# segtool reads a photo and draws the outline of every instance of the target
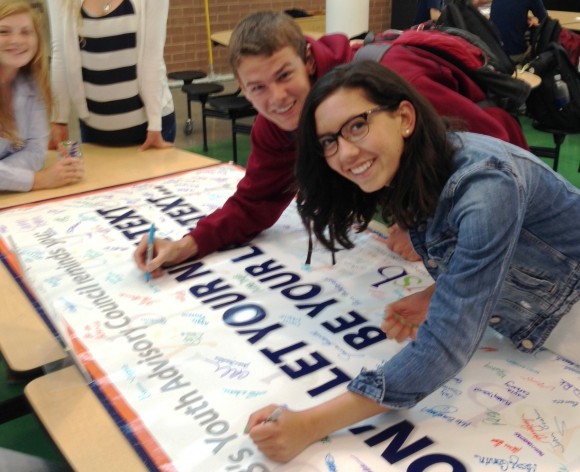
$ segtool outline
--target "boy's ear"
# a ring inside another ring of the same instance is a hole
[[[315,74],[316,70],[316,63],[312,49],[310,44],[307,44],[306,46],[305,63],[307,71],[309,76],[313,76]]]

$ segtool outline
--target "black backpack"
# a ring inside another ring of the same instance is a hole
[[[573,133],[580,132],[580,75],[571,62],[568,54],[564,48],[556,42],[552,42],[539,54],[535,57],[524,67],[541,78],[541,84],[536,88],[532,90],[526,102],[527,115],[545,127]],[[568,88],[570,100],[565,107],[559,110],[556,104],[555,77],[558,73]]]
[[[553,42],[559,42],[559,37],[562,29],[558,20],[551,18],[547,15],[540,23],[538,26],[532,29],[530,41],[532,57],[536,56],[547,49],[548,45]]]
[[[371,32],[365,38],[363,47],[356,52],[354,60],[368,59],[380,62],[393,44],[419,48],[436,56],[459,69],[479,86],[486,93],[486,100],[477,104],[482,108],[490,106],[498,106],[511,113],[517,113],[525,104],[530,92],[530,86],[525,82],[515,78],[510,74],[501,72],[496,65],[497,59],[485,46],[481,47],[481,42],[478,38],[466,31],[449,28],[444,30],[437,29],[407,30],[403,31],[389,30],[377,35]],[[385,65],[389,66],[387,58]]]
[[[580,68],[580,35],[564,26],[560,25],[559,21],[548,16],[546,16],[537,27],[533,28],[530,41],[532,49],[531,53],[533,58],[534,57],[545,51],[550,43],[555,42],[559,43],[567,52],[573,65]]]
[[[438,29],[445,31],[449,28],[457,29],[466,31],[479,38],[483,44],[479,44],[480,48],[487,50],[488,54],[494,58],[494,65],[498,71],[511,75],[515,70],[515,65],[508,55],[505,51],[499,33],[494,25],[475,7],[471,4],[470,0],[447,0],[440,16],[435,23]]]

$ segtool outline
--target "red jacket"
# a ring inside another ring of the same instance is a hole
[[[196,227],[188,234],[196,240],[199,258],[227,246],[245,243],[275,223],[294,197],[296,150],[295,135],[282,130],[258,114],[251,132],[251,150],[245,174],[234,193],[222,207],[199,221]],[[385,64],[414,84],[417,89],[430,100],[441,116],[457,116],[464,120],[470,131],[489,135],[528,148],[523,133],[516,120],[502,109],[493,107],[483,109],[474,104],[486,98],[483,91],[464,74],[422,54],[421,50],[413,51],[401,46],[393,46],[385,56]],[[326,35],[316,41],[310,41],[316,64],[315,80],[332,68],[340,64],[350,62],[355,52],[344,35]]]

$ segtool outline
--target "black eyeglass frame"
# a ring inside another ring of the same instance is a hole
[[[368,135],[370,128],[368,120],[369,116],[379,111],[390,111],[392,107],[381,105],[383,106],[377,106],[359,114],[353,116],[343,123],[337,133],[326,133],[319,136],[318,141],[322,151],[322,153],[325,158],[329,158],[333,156],[337,153],[339,148],[338,137],[341,137],[345,140],[351,143],[355,143],[360,141]],[[363,117],[366,128],[366,132],[364,134],[355,136],[345,136],[342,131],[352,122]],[[326,148],[331,145],[335,146],[334,151],[327,153]],[[330,142],[326,145],[322,142],[330,139]]]

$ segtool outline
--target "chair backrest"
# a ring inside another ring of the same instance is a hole
[[[231,121],[232,131],[233,162],[237,164],[237,146],[236,135],[239,133],[250,134],[253,124],[236,122],[238,119],[250,117],[257,115],[257,111],[252,105],[241,93],[241,89],[239,88],[232,93],[211,96],[208,100],[207,106],[202,109],[204,128],[205,131],[205,118],[210,117],[221,119],[228,119]],[[204,150],[207,150],[207,137],[204,130]]]

